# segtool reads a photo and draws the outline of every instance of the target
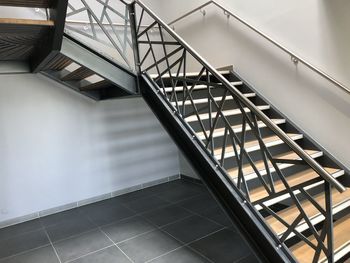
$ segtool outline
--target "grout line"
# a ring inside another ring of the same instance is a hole
[[[47,244],[34,248],[20,252],[3,258],[0,258],[0,262],[4,260],[10,259],[17,256],[23,255],[27,253],[32,252],[39,249],[47,247],[51,246],[49,245],[51,244]]]
[[[186,208],[178,204],[178,203],[198,197],[204,194],[199,192],[194,195],[177,201],[177,202],[170,201],[158,196],[158,198],[169,203],[165,206],[159,207],[138,213],[128,207],[126,204],[122,203],[120,205],[136,213],[131,216],[103,225],[96,224],[90,216],[84,213],[80,209],[78,212],[80,213],[96,227],[92,229],[75,235],[73,235],[63,239],[52,242],[44,225],[40,218],[37,220],[40,220],[41,228],[37,230],[44,230],[56,255],[61,263],[62,263],[54,246],[54,244],[70,239],[75,238],[94,231],[99,230],[111,240],[116,247],[132,262],[133,262],[122,250],[118,245],[119,244],[157,230],[161,231],[166,234],[172,237],[170,234],[163,230],[166,226],[171,225],[195,215],[199,216],[212,222],[223,227],[222,229],[218,230],[219,231],[227,227],[215,221],[201,215],[196,212]],[[115,243],[102,229],[102,227],[107,227],[117,223],[123,221],[133,218],[134,217],[139,217],[152,225],[154,229],[145,232]],[[170,222],[161,226],[158,226],[145,217],[145,214],[151,212],[168,207],[171,206],[177,206],[185,210],[191,214],[180,219]],[[34,249],[28,250],[14,255],[8,256],[11,257],[16,256],[22,254],[44,247],[48,246],[49,244]],[[91,252],[83,256],[85,256],[94,253],[101,250],[100,248],[99,250]],[[148,196],[153,196],[159,194],[159,191],[158,193],[147,195]],[[62,223],[58,223],[47,227],[56,226]],[[186,181],[186,183],[197,184],[190,182]],[[187,246],[185,243],[182,247]],[[196,253],[201,254],[197,250]],[[111,246],[109,246],[102,249],[105,249]],[[79,209],[78,207],[73,209]],[[195,242],[193,241],[187,244]],[[136,199],[132,201],[139,200]],[[202,256],[206,258],[203,254]],[[72,260],[67,261],[71,262]],[[104,200],[100,200],[103,202]],[[210,233],[212,234],[216,232]]]
[[[130,262],[134,263],[134,262],[120,247],[111,239],[113,238],[111,238],[106,234],[108,233],[105,233],[100,227],[100,231],[115,245],[113,246],[117,246],[115,247],[120,250],[127,258]]]
[[[34,220],[39,220],[47,216],[53,215],[82,207],[86,205],[92,204],[98,202],[105,201],[120,196],[138,191],[144,190],[149,188],[158,186],[169,182],[178,181],[182,179],[179,177],[175,177],[178,175],[174,175],[162,178],[168,180],[163,182],[162,182],[135,190],[131,190],[139,186],[141,185],[137,185],[113,191],[108,193],[93,197],[81,200],[67,204],[47,209],[31,213],[30,215],[34,215],[36,216],[29,219],[31,220],[23,220],[23,218],[30,216],[26,215],[20,217],[16,219],[16,218],[10,220],[13,222],[6,225],[2,225],[5,221],[0,222],[0,230],[9,227],[28,222]],[[110,197],[99,200],[96,200],[90,203],[82,203],[85,201],[100,197],[101,196],[108,196]],[[75,205],[66,209],[61,210],[58,208],[66,206],[74,204]],[[48,214],[42,215],[41,214],[50,210],[54,210],[57,209],[56,211]],[[118,195],[114,195],[114,193],[125,190],[130,190],[123,193]],[[156,182],[162,179],[151,181],[147,183],[141,184],[143,186],[153,182]]]
[[[44,230],[47,237],[53,249],[55,254],[59,261],[59,263],[63,263],[62,262],[55,247],[54,246],[50,237],[49,236],[48,232],[46,230],[46,229]]]
[[[78,257],[67,261],[63,263],[67,263],[72,262],[79,259],[93,254],[98,252],[109,248],[114,246],[115,245],[110,245],[99,249],[95,251],[93,251]]]
[[[186,247],[187,247],[194,251],[205,258],[211,262],[214,262],[208,258],[197,251],[188,246],[190,244],[205,238],[216,233],[226,228],[224,227],[209,233],[201,237],[186,243],[180,240],[164,230],[160,229],[162,232],[168,235],[174,239],[182,244],[182,246],[178,247],[177,248],[167,252],[154,258],[147,261],[144,263],[147,263],[163,256],[173,252],[181,248]]]

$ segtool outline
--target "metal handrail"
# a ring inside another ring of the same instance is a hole
[[[236,88],[226,79],[213,67],[203,58],[186,42],[175,32],[160,18],[151,10],[140,1],[136,0],[134,1],[141,6],[150,16],[166,30],[168,34],[172,37],[181,45],[198,61],[215,77],[231,92],[237,96],[244,104],[262,120],[266,125],[269,128],[291,148],[295,151],[299,157],[303,160],[315,171],[325,180],[333,186],[340,192],[344,192],[346,189],[338,180],[331,175],[318,163],[308,154],[296,143],[284,133],[284,131],[280,128],[273,122],[258,108]]]
[[[211,4],[215,5],[222,10],[225,14],[233,17],[258,34],[291,56],[292,60],[295,62],[300,62],[313,71],[317,73],[350,95],[350,88],[349,88],[325,72],[308,62],[304,59],[294,53],[289,49],[276,41],[255,27],[253,26],[243,19],[215,1],[211,0],[195,8],[174,20],[167,24],[170,26],[198,11],[207,6]]]

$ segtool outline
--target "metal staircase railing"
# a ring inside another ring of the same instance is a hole
[[[155,73],[153,79],[157,91],[172,109],[175,115],[180,118],[201,146],[206,149],[208,155],[217,167],[222,167],[228,148],[231,149],[230,156],[237,165],[238,173],[233,183],[235,188],[243,193],[247,201],[264,207],[271,215],[276,217],[287,229],[285,233],[278,237],[280,249],[284,245],[286,240],[292,233],[314,249],[314,261],[317,262],[323,252],[331,263],[333,261],[333,227],[331,191],[333,187],[341,192],[345,191],[345,187],[308,154],[234,86],[207,62],[180,37],[164,22],[140,1],[135,1],[134,15],[140,19],[134,23],[136,24],[134,39],[138,44],[137,54],[139,71],[145,74]],[[324,192],[326,204],[323,209],[304,188],[307,185],[291,185],[278,165],[288,163],[292,160],[275,159],[263,139],[258,122],[262,122],[267,128],[277,136],[301,159],[292,163],[296,165],[306,165],[320,176],[308,184],[322,181],[326,187]],[[294,205],[298,208],[299,215],[290,225],[280,218],[262,202],[252,200],[250,191],[243,175],[243,160],[247,160],[253,169],[266,191],[265,201],[269,198],[274,198],[283,194],[288,194]],[[193,100],[192,93],[196,85],[204,85],[207,89],[207,108],[209,116],[209,127],[206,127]],[[223,107],[227,96],[232,96],[240,111],[242,118],[240,132],[234,131],[228,119],[223,112]],[[266,175],[261,174],[255,165],[253,160],[245,145],[245,137],[249,129],[259,144],[261,157],[264,162]],[[315,205],[316,209],[327,219],[323,222],[322,230],[318,232],[303,208],[297,193]],[[186,101],[190,101],[189,106],[193,109],[205,139],[203,143],[184,120],[186,112]],[[224,145],[214,145],[214,133],[220,118],[224,123]],[[316,244],[313,243],[296,228],[301,221],[307,224],[312,236],[316,239]],[[215,100],[211,93],[211,87],[223,87],[225,91],[220,101]],[[272,178],[270,164],[284,187],[283,191],[277,191],[275,187],[276,180]],[[187,68],[190,66],[198,68],[198,75],[189,77]],[[140,26],[144,20],[152,21],[148,27],[141,30]],[[175,88],[182,85],[182,97],[178,98]],[[226,180],[232,183],[228,174],[224,172]],[[271,236],[277,236],[265,225]],[[173,92],[166,92],[167,85],[171,88]],[[182,100],[182,109],[179,105],[179,100]]]
[[[327,257],[329,262],[334,262],[333,239],[333,218],[331,193],[333,187],[341,192],[345,191],[345,187],[308,154],[261,110],[247,98],[234,86],[206,61],[164,22],[139,0],[128,4],[123,1],[118,2],[124,10],[123,14],[109,3],[109,0],[104,1],[100,0],[94,1],[102,6],[99,14],[89,5],[88,0],[80,0],[82,6],[78,7],[69,4],[68,17],[84,13],[89,21],[89,28],[74,28],[66,23],[66,28],[73,36],[83,36],[85,43],[95,49],[107,46],[117,51],[120,62],[130,69],[137,72],[155,88],[155,95],[160,97],[172,112],[172,117],[176,119],[192,137],[198,149],[202,149],[206,156],[204,160],[209,162],[209,166],[214,167],[218,177],[229,190],[225,193],[231,193],[231,197],[242,200],[245,213],[245,218],[250,217],[258,225],[257,230],[267,234],[274,247],[276,254],[280,255],[280,259],[287,259],[292,262],[296,260],[288,249],[286,242],[290,235],[294,235],[314,249],[314,262],[318,261],[323,253]],[[299,156],[299,160],[288,160],[275,158],[264,140],[260,123],[262,123],[288,147]],[[288,195],[298,210],[299,214],[292,223],[288,223],[274,213],[265,203],[269,199],[276,198],[282,195]],[[307,166],[319,176],[303,184],[292,186],[279,165],[291,163],[296,166]],[[243,163],[248,163],[252,168],[261,185],[265,190],[266,196],[260,200],[254,200],[243,173]],[[206,124],[193,100],[192,92],[197,85],[204,85],[207,91],[206,106],[209,117]],[[223,110],[226,100],[230,95],[233,99],[241,115],[240,131],[233,129],[229,119],[225,115]],[[255,164],[251,154],[247,149],[246,138],[248,130],[259,144],[258,151],[263,161],[266,174],[262,174]],[[288,229],[281,235],[278,235],[268,226],[255,208],[254,205],[260,205],[272,216]],[[312,220],[303,209],[300,196],[313,204],[318,211],[325,218],[319,232],[314,226]],[[319,206],[305,186],[320,183],[324,184],[325,207]],[[202,140],[186,121],[185,117],[189,108],[193,111],[201,128]],[[224,163],[228,157],[239,167],[233,181],[224,167]],[[223,142],[220,146],[215,144],[214,135],[219,122],[223,124]],[[306,223],[311,235],[317,242],[312,242],[297,228],[300,223]],[[224,92],[221,100],[217,100],[211,93],[211,87],[220,87]],[[116,28],[115,20],[111,18],[112,14],[117,17],[124,25],[121,30]],[[272,169],[283,186],[282,190],[276,188],[277,179],[272,177]],[[198,69],[199,74],[189,76],[188,67]],[[177,90],[180,85],[182,96],[179,99]],[[150,78],[150,73],[154,73],[154,77]],[[165,91],[170,87],[172,92]]]

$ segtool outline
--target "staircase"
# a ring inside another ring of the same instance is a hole
[[[125,6],[125,15],[104,2],[100,20],[86,1],[82,0],[83,7],[76,8],[70,4],[68,13],[70,17],[80,12],[86,12],[90,21],[90,34],[84,31],[78,31],[88,39],[98,40],[95,26],[99,27],[123,60],[124,67],[105,56],[91,45],[79,40],[71,34],[63,33],[64,20],[67,10],[67,1],[0,1],[0,5],[48,8],[50,15],[47,20],[0,19],[0,56],[0,60],[28,61],[33,72],[38,72],[80,93],[96,100],[137,95],[141,94],[202,179],[248,240],[263,262],[342,262],[350,258],[350,194],[349,171],[326,151],[259,94],[258,89],[251,86],[231,69],[217,71],[139,0],[129,4],[122,2]],[[123,42],[115,29],[116,38],[106,29],[103,18],[110,19],[107,9],[125,20]],[[126,52],[129,41],[133,49],[137,75],[124,66],[130,64]],[[129,23],[132,32],[126,31]],[[69,26],[70,30],[78,32],[75,28]],[[196,69],[191,73],[187,68]]]
[[[316,237],[310,237],[310,228],[313,227],[321,234],[326,219],[324,215],[326,204],[325,186],[323,181],[314,170],[304,165],[299,165],[301,158],[293,151],[261,121],[257,121],[262,140],[275,159],[284,160],[278,167],[284,174],[289,186],[295,194],[303,210],[309,218],[309,222],[300,218],[300,210],[289,195],[285,184],[278,176],[274,167],[270,161],[267,166],[261,152],[260,141],[254,135],[252,129],[242,122],[242,112],[232,96],[225,96],[225,89],[218,80],[211,76],[211,85],[197,84],[192,85],[189,92],[184,91],[184,82],[178,82],[176,86],[171,87],[172,79],[166,75],[162,80],[166,87],[162,88],[154,82],[157,91],[165,98],[180,112],[183,118],[203,145],[208,145],[208,134],[212,133],[212,151],[214,156],[227,172],[231,181],[236,185],[243,184],[242,189],[247,198],[264,219],[267,224],[277,237],[282,238],[298,262],[314,262],[314,249],[307,243],[316,244]],[[221,71],[220,74],[224,77],[278,126],[309,155],[325,168],[333,177],[340,180],[347,175],[341,165],[332,160],[329,155],[306,136],[292,123],[276,110],[251,87],[232,71]],[[339,261],[345,255],[349,256],[350,248],[350,238],[349,234],[350,224],[350,188],[347,188],[342,194],[335,189],[331,190],[332,207],[334,222],[334,261]],[[236,153],[231,143],[227,145],[228,132],[222,119],[224,115],[233,131],[243,139],[245,151],[249,153],[252,163],[248,159],[242,160],[241,173],[239,165],[234,159],[235,155],[240,153],[240,149]],[[201,77],[199,72],[186,75],[190,80],[205,82],[206,76]],[[266,182],[272,179],[275,191],[271,194],[266,188],[266,184],[261,184],[262,179]],[[318,262],[327,262],[327,258],[321,252]],[[223,116],[216,119],[218,107],[221,111]],[[210,131],[213,122],[218,122],[214,129]],[[249,113],[249,109],[244,107],[244,112]],[[208,93],[212,98],[208,104]],[[157,76],[153,76],[153,81],[157,80]],[[306,237],[308,241],[302,239]]]

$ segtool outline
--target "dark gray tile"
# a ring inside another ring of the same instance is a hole
[[[62,223],[63,221],[77,219],[82,218],[83,216],[79,211],[77,208],[69,210],[64,211],[54,214],[40,218],[41,221],[44,226],[47,227],[58,224]]]
[[[173,250],[176,248],[181,246],[180,242],[177,241],[165,233],[159,230],[154,231],[150,232],[119,244],[118,246],[136,263],[140,262],[144,262],[157,257]]]
[[[59,261],[51,245],[45,247],[36,249],[19,255],[8,258],[2,261],[0,260],[1,263],[59,263]]]
[[[156,259],[151,261],[153,263],[170,263],[168,262],[175,263],[207,263],[211,262],[207,260],[203,257],[194,251],[187,247],[182,247]]]
[[[228,227],[233,227],[233,224],[231,220],[226,214],[219,206],[215,206],[205,210],[197,212],[199,213],[199,214],[212,220],[216,222],[221,225]]]
[[[180,207],[175,205],[170,205],[172,206],[168,206],[142,214],[145,218],[154,224],[159,227],[173,222],[182,219],[191,215],[193,215],[192,213]]]
[[[129,263],[131,262],[116,246],[112,246],[112,247],[107,248],[86,256],[73,261],[71,262],[74,263],[113,263],[111,262],[120,263]]]
[[[65,261],[76,259],[87,254],[98,250],[104,248],[113,244],[100,230],[96,230],[91,232],[90,232],[68,239],[55,243],[54,242],[54,246],[62,262],[67,262]]]
[[[176,186],[172,188],[165,191],[160,192],[157,196],[167,201],[174,202],[178,202],[192,197],[197,196],[204,193],[198,188],[198,187],[190,185],[187,185],[183,186]]]
[[[197,241],[193,242],[190,246],[211,260],[215,262],[226,263],[230,263],[235,262],[240,259],[251,254],[250,250],[243,239],[236,233],[227,229],[225,229]]]
[[[100,226],[109,224],[135,215],[135,212],[126,207],[125,206],[118,203],[111,204],[109,203],[103,203],[99,204],[94,204],[86,206],[81,208],[81,211],[91,219],[96,225]]]
[[[117,222],[113,224],[102,227],[102,230],[116,243],[117,243],[141,234],[155,229],[156,228],[142,218],[137,216],[131,218],[122,220]]]
[[[33,220],[15,225],[8,227],[0,229],[0,240],[7,239],[11,237],[16,237],[14,236],[20,235],[25,233],[43,228],[41,224],[39,219],[35,219],[37,220]]]
[[[209,194],[205,194],[203,195],[198,196],[182,201],[177,203],[177,205],[181,206],[194,212],[197,213],[212,207],[216,207],[219,205],[218,204],[214,198],[210,195]]]
[[[64,239],[90,231],[96,228],[97,228],[97,226],[91,222],[88,218],[84,217],[79,218],[75,218],[71,220],[66,220],[61,223],[57,224],[54,225],[46,228],[48,234],[52,242],[56,242],[60,240]]]
[[[170,203],[159,198],[155,196],[150,196],[144,198],[127,203],[126,206],[134,211],[138,213],[144,212],[162,207],[168,205],[170,205]]]
[[[248,256],[241,259],[234,263],[255,263],[262,262],[255,257],[257,256],[251,255]]]
[[[43,229],[42,229],[34,231],[28,233],[13,237],[14,238],[5,239],[0,241],[0,258],[2,258],[10,256],[27,251],[28,250],[38,248],[49,244],[49,241],[45,232]]]
[[[185,243],[191,242],[199,238],[203,237],[220,229],[224,227],[217,224],[202,217],[195,215],[164,227],[163,230],[182,242]]]

